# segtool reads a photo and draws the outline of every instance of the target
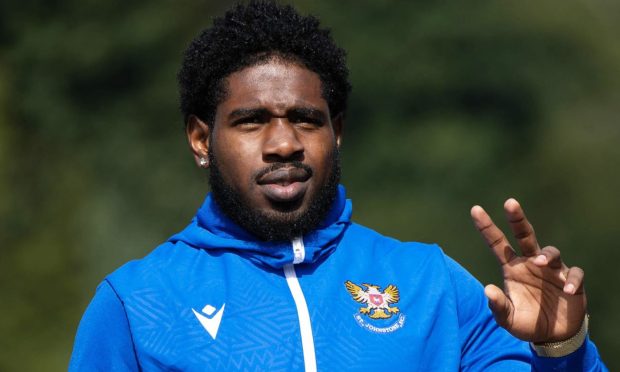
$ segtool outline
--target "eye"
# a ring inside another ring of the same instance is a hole
[[[237,126],[241,125],[245,126],[249,126],[253,125],[262,124],[268,121],[263,115],[250,115],[252,116],[247,116],[234,120],[233,125]]]
[[[255,123],[257,123],[259,122],[259,118],[256,116],[250,116],[252,117],[248,117],[242,118],[236,121],[235,124]]]
[[[291,123],[300,124],[305,124],[309,126],[310,127],[319,127],[323,125],[324,124],[323,119],[308,115],[301,115],[293,114],[295,115],[290,115],[289,120]]]

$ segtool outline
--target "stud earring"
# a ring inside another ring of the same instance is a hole
[[[205,168],[206,168],[208,164],[208,160],[204,157],[202,157],[199,159],[199,163],[200,167]]]

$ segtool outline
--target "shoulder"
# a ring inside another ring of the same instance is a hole
[[[367,227],[354,223],[348,229],[339,246],[337,252],[339,259],[360,267],[370,267],[375,270],[394,273],[395,275],[415,277],[426,283],[431,281],[438,285],[450,286],[450,267],[447,262],[447,257],[437,244],[421,242],[404,242],[389,236],[383,235]]]
[[[174,255],[175,245],[168,243],[164,243],[157,247],[145,256],[141,258],[132,260],[124,264],[108,275],[107,279],[118,280],[128,276],[132,276],[137,273],[150,272],[148,271],[156,270],[162,266],[164,266],[171,256]]]
[[[406,242],[401,241],[395,238],[383,235],[372,229],[353,222],[347,231],[343,240],[344,246],[349,248],[362,247],[364,250],[373,254],[387,255],[389,256],[394,255],[399,256],[404,255],[409,257],[424,258],[442,261],[445,256],[443,251],[437,244],[433,243],[418,242],[414,241]]]
[[[121,298],[129,292],[136,291],[146,287],[151,288],[164,281],[164,277],[176,272],[182,272],[184,267],[189,266],[196,256],[200,254],[199,250],[193,248],[179,242],[175,243],[166,242],[156,248],[143,258],[130,261],[126,263],[108,275],[105,279],[113,288],[117,292]]]
[[[344,237],[340,249],[354,261],[356,256],[361,260],[367,260],[390,270],[405,270],[409,273],[418,273],[437,284],[442,282],[448,287],[464,293],[482,293],[482,287],[478,280],[458,263],[446,254],[438,244],[412,241],[406,242],[381,234],[372,229],[356,223],[352,223]]]
[[[85,312],[79,325],[69,366],[69,371],[93,370],[126,370],[130,371],[139,370],[128,320],[122,302],[107,281],[103,281],[98,287],[95,295]]]

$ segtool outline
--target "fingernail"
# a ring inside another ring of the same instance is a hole
[[[564,288],[564,292],[568,294],[574,294],[575,292],[575,287],[572,283],[568,283]]]
[[[534,263],[538,265],[543,265],[547,264],[547,260],[546,256],[542,255],[539,255],[535,258]]]

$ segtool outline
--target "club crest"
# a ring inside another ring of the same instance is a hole
[[[373,332],[380,333],[387,333],[395,331],[403,326],[405,318],[404,314],[399,314],[400,310],[397,306],[389,306],[398,302],[400,297],[398,288],[394,285],[390,284],[382,291],[378,285],[368,284],[364,283],[359,286],[350,281],[344,283],[347,290],[351,295],[354,300],[364,305],[354,316],[359,325]],[[391,318],[398,314],[396,322],[386,327],[380,327],[365,320],[361,315],[365,315],[372,320],[382,320]]]

